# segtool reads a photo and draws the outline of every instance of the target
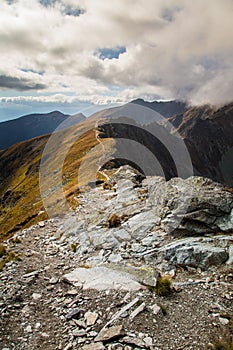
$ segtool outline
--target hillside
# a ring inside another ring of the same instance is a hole
[[[1,240],[12,234],[15,230],[32,225],[32,224],[48,216],[43,210],[43,206],[39,186],[39,168],[44,148],[49,139],[49,135],[45,135],[31,140],[22,142],[12,146],[0,154],[0,176],[1,180],[0,187],[0,230]],[[65,195],[70,201],[70,205],[77,206],[78,202],[72,198],[80,191],[78,189],[81,183],[77,184],[77,177],[78,169],[84,155],[98,143],[95,132],[91,125],[81,123],[68,129],[62,130],[56,133],[57,142],[55,142],[51,151],[53,163],[55,167],[59,162],[61,155],[56,149],[63,139],[63,144],[67,143],[71,147],[65,159],[63,170],[63,182]],[[57,201],[56,195],[57,189],[52,181],[56,178],[53,172],[55,170],[50,167],[50,178],[48,175],[48,186],[50,190],[49,198],[53,204]],[[94,154],[89,157],[90,164],[95,162],[96,154]],[[79,139],[76,133],[81,133]]]
[[[0,123],[0,149],[5,149],[16,143],[34,138],[40,136],[51,133],[62,123],[67,122],[63,127],[68,127],[85,120],[84,115],[80,113],[70,118],[70,116],[62,113],[58,111],[54,111],[46,114],[32,114],[28,115],[12,120],[7,121]]]
[[[233,130],[233,102],[220,108],[216,108],[208,106],[198,107],[192,108],[182,115],[170,117],[169,121],[176,127],[178,132],[184,140],[190,153],[195,172],[195,174],[207,177],[219,182],[224,183],[229,186],[233,187]]]
[[[168,179],[177,175],[177,164],[183,175],[190,173],[188,161],[185,161],[180,150],[184,148],[176,137],[177,134],[184,142],[187,148],[188,153],[192,162],[194,175],[199,175],[204,176],[231,187],[233,186],[233,160],[232,156],[233,138],[233,105],[232,103],[219,108],[209,106],[189,107],[184,113],[176,114],[169,118],[165,119],[147,106],[152,104],[139,99],[139,105],[135,103],[97,113],[92,118],[105,120],[105,125],[101,128],[102,136],[116,139],[116,149],[115,156],[122,155],[121,158],[128,157],[135,160],[139,165],[147,155],[145,151],[141,157],[140,151],[135,153],[135,145],[122,145],[122,139],[128,140],[129,139],[138,141],[148,149],[156,156],[158,163],[148,158],[146,170],[148,174],[160,175],[163,173]],[[175,131],[171,130],[171,125],[175,126]],[[173,161],[169,152],[172,153]]]

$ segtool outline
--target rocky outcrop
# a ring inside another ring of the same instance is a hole
[[[189,266],[197,268],[207,269],[211,266],[218,266],[227,262],[229,257],[232,242],[230,233],[233,229],[232,219],[233,205],[233,194],[225,190],[223,186],[210,180],[199,177],[192,177],[185,180],[178,178],[174,178],[167,182],[161,177],[149,177],[137,183],[134,176],[138,176],[138,172],[127,166],[119,169],[108,182],[111,186],[101,185],[87,192],[84,196],[80,195],[80,205],[75,215],[67,217],[58,230],[57,235],[61,242],[68,242],[76,245],[77,253],[83,256],[87,255],[85,262],[91,266],[106,264],[120,264],[124,268],[125,260],[138,258],[145,259],[166,270],[176,266]],[[119,224],[115,227],[109,226],[109,218],[115,215],[119,220]],[[125,171],[126,179],[122,179]],[[227,234],[219,235],[220,231]]]
[[[203,269],[206,269],[212,266],[218,266],[224,263],[228,260],[229,256],[228,249],[225,247],[220,247],[221,243],[219,238],[214,239],[204,238],[198,238],[196,239],[191,238],[187,239],[179,240],[173,243],[167,245],[161,248],[160,251],[163,255],[164,259],[168,261],[171,265],[184,266],[188,266],[196,268],[199,267]],[[230,246],[233,242],[233,237],[229,238],[228,245]],[[218,246],[215,244],[218,243]]]
[[[174,178],[167,182],[163,181],[152,183],[150,189],[149,200],[155,207],[159,216],[161,217],[161,221],[169,232],[193,235],[198,234],[202,235],[207,233],[232,230],[233,201],[233,197],[232,193],[225,190],[223,186],[208,179],[200,177],[191,177],[185,180],[178,178]]]

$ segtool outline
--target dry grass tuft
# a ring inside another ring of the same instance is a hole
[[[118,227],[121,225],[121,216],[120,218],[117,214],[113,214],[109,217],[108,222],[109,228],[113,228]]]
[[[168,276],[163,276],[159,278],[158,277],[157,283],[155,289],[156,289],[156,293],[160,296],[166,296],[170,295],[173,291],[172,286],[172,282],[170,277]]]

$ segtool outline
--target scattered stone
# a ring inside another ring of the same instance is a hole
[[[84,318],[86,322],[87,326],[91,326],[95,324],[98,318],[98,314],[95,312],[91,312],[89,311],[84,314]]]
[[[74,329],[76,330],[72,330],[74,331],[72,332],[74,337],[82,337],[86,335],[86,331],[78,329]]]
[[[72,290],[68,290],[66,293],[67,296],[76,296],[78,293],[79,292],[75,289],[70,289]]]
[[[219,317],[219,320],[222,325],[226,325],[230,322],[229,321],[227,318]]]
[[[159,314],[160,310],[161,312],[161,307],[159,305],[155,304],[150,306],[149,307],[155,315]]]
[[[40,221],[38,224],[40,228],[41,226],[41,228],[45,227],[45,222],[44,221]]]
[[[42,295],[38,293],[34,293],[33,292],[32,297],[34,300],[38,300],[41,299]]]
[[[122,325],[118,325],[120,326],[113,326],[109,328],[104,328],[102,329],[94,340],[96,342],[105,342],[111,340],[116,339],[125,335],[125,332]]]
[[[130,315],[130,320],[132,320],[140,313],[145,309],[146,305],[144,302],[140,304]]]
[[[73,319],[74,318],[78,318],[81,312],[81,310],[79,309],[75,309],[73,310],[66,315],[66,319],[69,320]]]
[[[86,345],[82,347],[82,350],[104,350],[105,348],[103,344],[104,343],[99,342],[98,343]]]
[[[31,333],[32,332],[32,328],[31,325],[28,325],[25,330],[27,333]]]
[[[72,343],[68,343],[64,349],[65,350],[69,350],[73,348],[73,344]]]
[[[85,322],[83,321],[85,320],[76,320],[76,324],[81,328],[87,328],[87,326]]]
[[[59,280],[58,278],[54,277],[52,277],[49,281],[50,284],[57,284]]]
[[[38,270],[34,271],[33,271],[29,273],[23,275],[22,277],[24,278],[28,278],[36,276],[38,276],[38,275],[40,271]]]
[[[37,322],[39,323],[36,323],[35,328],[37,330],[41,327],[41,323]]]
[[[49,338],[50,337],[48,333],[44,332],[43,333],[42,331],[41,336],[45,338]]]
[[[146,346],[151,347],[153,344],[153,339],[150,337],[146,337],[144,338],[143,339],[144,343],[145,341]]]
[[[110,321],[108,321],[108,323],[104,326],[106,327],[108,326],[115,321],[120,317],[122,317],[123,314],[133,306],[139,301],[139,298],[136,297],[136,298],[125,306],[119,311],[114,314]]]
[[[141,348],[148,348],[148,347],[143,340],[139,339],[140,338],[135,338],[127,336],[125,337],[121,339],[120,338],[120,342],[122,342],[122,343],[131,345]]]

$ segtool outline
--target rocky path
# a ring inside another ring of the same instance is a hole
[[[233,270],[229,258],[227,264],[219,264],[219,250],[210,250],[211,241],[209,236],[200,238],[199,244],[209,238],[205,246],[208,251],[209,261],[203,253],[193,255],[194,247],[186,242],[177,256],[177,250],[173,250],[173,255],[180,259],[185,256],[186,264],[172,263],[154,254],[157,250],[174,243],[171,237],[162,231],[153,215],[150,202],[145,203],[146,187],[133,188],[128,180],[117,187],[108,191],[98,188],[80,196],[80,205],[76,213],[66,220],[62,219],[49,220],[18,233],[5,244],[8,251],[14,251],[21,260],[8,262],[0,275],[0,350],[34,350],[41,349],[52,350],[59,349],[108,350],[135,349],[168,350],[191,349],[195,350],[216,349],[213,344],[222,335],[226,340],[232,330],[233,316],[232,304],[233,296]],[[159,278],[159,269],[162,274],[167,274],[174,285],[167,295],[158,295],[156,288]],[[107,226],[109,217],[117,212],[121,219],[121,224],[115,228]],[[205,269],[189,266],[195,263],[205,263]],[[232,241],[229,233],[221,241]],[[225,244],[221,243],[220,251],[227,252]],[[188,244],[192,249],[182,250]],[[187,261],[187,251],[190,257]]]
[[[206,349],[206,345],[210,342],[216,332],[228,327],[233,296],[232,281],[229,272],[207,274],[203,273],[199,275],[194,271],[178,273],[174,279],[174,283],[181,281],[181,288],[167,297],[160,297],[146,289],[132,292],[111,290],[98,291],[94,290],[84,290],[77,288],[62,281],[62,276],[76,267],[81,265],[73,252],[67,251],[67,247],[58,245],[51,235],[57,226],[51,223],[46,223],[44,227],[35,227],[18,236],[21,242],[14,245],[11,249],[21,254],[21,261],[8,263],[1,275],[1,349],[49,349],[162,349]],[[100,341],[94,341],[101,330],[113,317],[116,313],[136,299],[136,303],[122,314],[116,321],[109,325],[110,332],[109,339],[99,336]],[[132,319],[132,312],[141,306],[141,311]],[[124,327],[119,336],[115,325]],[[84,348],[89,343],[94,345]],[[117,340],[113,342],[115,336]]]

